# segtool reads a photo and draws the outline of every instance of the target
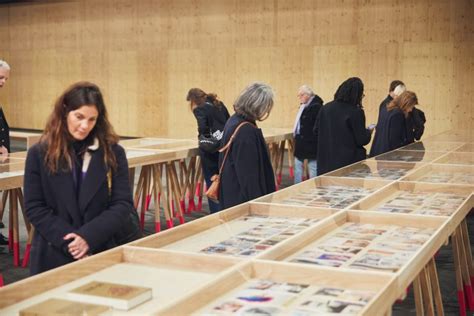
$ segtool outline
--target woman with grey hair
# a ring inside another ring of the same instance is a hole
[[[220,153],[219,161],[220,169],[220,202],[222,209],[237,205],[275,191],[275,179],[268,149],[261,130],[257,127],[256,122],[265,120],[272,111],[274,94],[271,87],[265,83],[255,82],[244,89],[234,103],[235,114],[231,116],[224,127],[223,142],[225,150]]]
[[[7,155],[10,151],[9,127],[1,105],[0,103],[0,155]],[[6,61],[0,60],[0,90],[4,86],[9,77],[10,67]],[[0,246],[8,245],[8,241],[0,232]],[[0,229],[4,227],[4,225],[0,220]]]

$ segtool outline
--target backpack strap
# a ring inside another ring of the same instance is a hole
[[[226,145],[219,149],[219,152],[225,152],[224,158],[220,168],[219,169],[219,175],[221,175],[223,168],[229,152],[230,146],[232,143],[237,133],[241,127],[247,124],[249,124],[255,127],[255,125],[247,121],[243,121],[245,122],[241,122],[234,131]]]

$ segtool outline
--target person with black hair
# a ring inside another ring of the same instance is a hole
[[[216,94],[206,93],[201,89],[197,88],[193,88],[188,91],[186,100],[190,102],[190,106],[197,121],[198,129],[198,137],[204,135],[209,138],[212,137],[219,141],[222,139],[225,124],[230,116],[226,106],[218,99]],[[215,151],[210,152],[205,148],[200,146],[199,149],[202,165],[202,171],[208,188],[212,185],[211,177],[218,172],[219,153],[215,147]],[[220,204],[208,199],[210,213],[214,213],[221,210]]]
[[[328,103],[321,108],[314,130],[318,140],[317,160],[318,162],[318,176],[356,162],[367,158],[364,146],[370,142],[373,126],[365,128],[365,114],[362,105],[362,99],[364,96],[364,85],[360,78],[352,77],[343,82],[337,90],[334,96],[334,100]]]

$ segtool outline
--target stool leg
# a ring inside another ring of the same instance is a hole
[[[0,288],[4,286],[4,283],[3,276],[0,272]]]

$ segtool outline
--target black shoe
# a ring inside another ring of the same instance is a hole
[[[3,246],[8,245],[8,239],[0,233],[0,246]]]

